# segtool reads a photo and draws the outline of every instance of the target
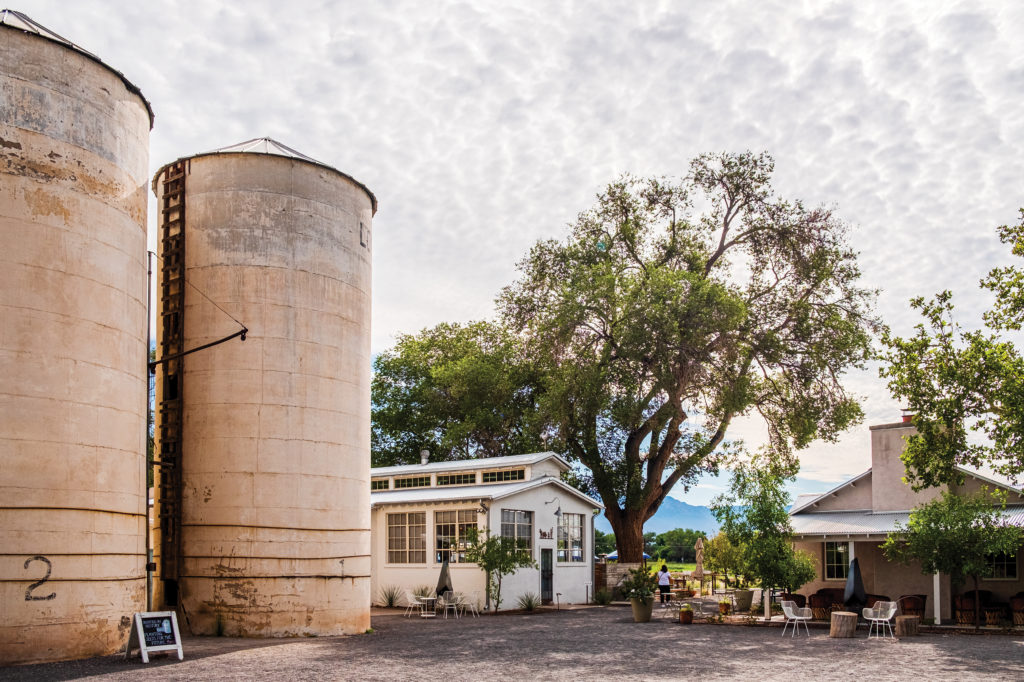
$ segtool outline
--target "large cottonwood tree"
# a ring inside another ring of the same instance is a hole
[[[784,461],[816,438],[832,439],[863,415],[840,381],[844,371],[864,364],[878,323],[871,312],[874,294],[860,286],[856,256],[846,243],[847,227],[827,208],[812,208],[776,197],[770,183],[774,161],[763,153],[700,155],[682,182],[624,177],[599,194],[596,206],[580,215],[565,239],[540,241],[519,265],[521,277],[499,295],[500,316],[544,377],[538,407],[555,428],[569,458],[587,468],[582,482],[602,499],[623,561],[641,561],[644,525],[674,487],[718,468],[729,449],[727,434],[735,418],[756,413],[768,427],[770,455]]]

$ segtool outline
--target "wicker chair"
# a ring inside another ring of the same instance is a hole
[[[927,600],[927,595],[923,594],[915,595],[902,595],[897,601],[902,615],[924,617],[925,615]]]

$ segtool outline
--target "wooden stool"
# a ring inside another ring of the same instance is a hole
[[[895,635],[898,637],[915,636],[919,635],[920,616],[901,615],[896,617],[895,622]]]
[[[857,614],[852,612],[842,611],[835,611],[831,612],[830,638],[854,638],[857,624]]]

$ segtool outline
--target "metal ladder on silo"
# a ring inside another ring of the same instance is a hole
[[[168,167],[163,176],[159,223],[159,236],[161,252],[160,288],[161,306],[160,358],[170,358],[159,365],[162,389],[158,398],[158,409],[160,420],[159,444],[160,528],[160,577],[164,582],[165,600],[170,607],[177,604],[177,587],[181,566],[182,444],[183,404],[182,400],[184,337],[185,285],[185,181],[188,161],[179,161]]]

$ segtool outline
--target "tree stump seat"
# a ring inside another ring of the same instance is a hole
[[[915,615],[901,615],[896,617],[895,622],[895,636],[900,637],[915,636],[919,635],[920,617]]]
[[[854,638],[858,619],[857,613],[843,611],[833,611],[831,614],[831,620],[829,637],[834,638]]]

